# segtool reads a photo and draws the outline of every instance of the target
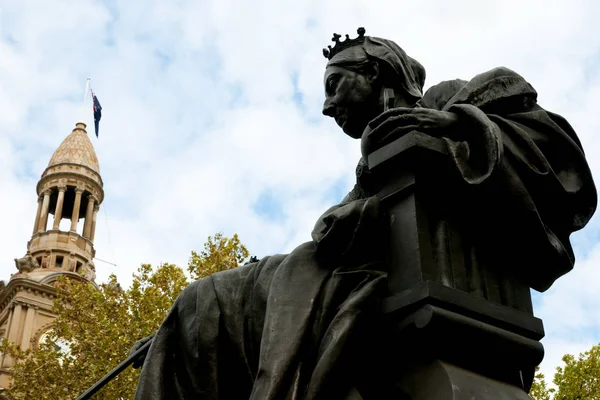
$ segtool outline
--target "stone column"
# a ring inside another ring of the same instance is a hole
[[[58,196],[54,217],[53,229],[59,229],[60,223],[62,216],[62,214],[64,199],[65,192],[67,187],[64,185],[60,185],[62,186],[58,186]]]
[[[47,222],[49,210],[49,206],[51,191],[52,190],[48,189],[43,192],[43,201],[41,210],[40,215],[40,219],[38,228],[38,232],[41,232],[46,231]]]
[[[88,197],[88,202],[86,212],[86,213],[83,236],[86,238],[90,239],[90,234],[92,226],[92,221],[94,209],[94,207],[96,200],[94,196],[90,195]]]
[[[21,347],[24,350],[31,348],[31,339],[33,331],[33,326],[35,314],[36,311],[34,307],[30,305],[27,309],[24,327],[22,336]]]
[[[99,204],[96,203],[94,207],[94,211],[93,213],[91,231],[90,235],[90,239],[93,243],[95,236],[95,232],[96,226],[97,216],[99,209]]]
[[[14,317],[14,312],[10,312],[10,304],[8,308],[9,309],[8,322],[6,326],[6,330],[3,337],[8,339],[10,331],[11,331],[12,322]],[[8,355],[2,353],[1,358],[2,363],[0,366],[3,368],[9,364],[11,359]],[[1,378],[0,376],[0,380],[1,382]]]
[[[18,336],[20,328],[20,324],[22,311],[22,305],[19,303],[15,303],[14,307],[10,325],[8,329],[7,336],[8,340],[13,343],[17,343]]]
[[[75,232],[77,231],[77,227],[79,216],[81,201],[82,194],[84,190],[80,188],[75,188],[76,195],[75,197],[72,215],[71,220],[71,226],[70,230],[71,232]]]
[[[20,324],[22,311],[22,305],[19,303],[13,303],[13,311],[12,309],[10,320],[6,334],[8,341],[12,343],[18,343],[18,336],[20,328]],[[11,367],[14,363],[14,359],[4,354],[3,367]]]
[[[38,199],[38,205],[35,219],[33,231],[32,235],[38,232],[39,225],[41,213],[43,198],[43,196],[39,196]]]

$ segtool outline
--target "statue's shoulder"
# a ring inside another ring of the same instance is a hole
[[[423,97],[419,103],[420,106],[438,110],[442,110],[449,100],[457,94],[460,90],[464,88],[468,81],[460,79],[443,81],[431,87],[424,93]]]
[[[508,77],[524,79],[521,75],[514,71],[504,66],[500,66],[481,73],[472,78],[471,81],[477,80],[478,81],[488,81],[494,79]]]
[[[529,108],[537,99],[537,92],[520,74],[506,67],[497,67],[474,76],[470,81],[459,79],[444,81],[427,89],[420,104],[424,107],[446,110],[454,104],[470,104],[483,108],[494,105],[500,101],[505,102],[505,100],[515,101]]]

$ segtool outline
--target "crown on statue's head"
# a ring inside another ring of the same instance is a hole
[[[350,39],[348,34],[345,35],[346,39],[344,41],[340,41],[341,35],[334,33],[332,40],[335,44],[333,48],[329,45],[327,49],[323,48],[323,55],[330,60],[331,60],[333,56],[345,49],[362,43],[364,42],[364,36],[366,31],[364,27],[357,28],[358,37],[354,39]]]

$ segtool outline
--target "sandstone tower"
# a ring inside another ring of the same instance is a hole
[[[68,275],[76,279],[86,279],[94,283],[95,271],[93,260],[95,255],[94,242],[97,214],[104,195],[98,160],[84,123],[79,122],[74,129],[57,148],[37,185],[38,204],[33,226],[32,236],[27,245],[27,252],[24,257],[15,260],[17,272],[12,275],[7,285],[0,291],[0,337],[21,345],[25,349],[36,346],[52,326],[54,316],[51,311],[55,290],[53,284],[59,276]],[[10,382],[10,369],[14,361],[3,354],[0,358],[0,388],[6,388]]]

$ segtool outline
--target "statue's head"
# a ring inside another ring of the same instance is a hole
[[[383,111],[383,89],[393,89],[395,96],[395,106],[413,107],[421,98],[425,77],[425,71],[421,64],[411,58],[394,42],[384,39],[366,36],[364,28],[358,28],[358,38],[352,40],[346,34],[346,40],[340,41],[340,35],[334,34],[333,40],[335,45],[322,51],[328,60],[324,78],[326,96],[323,107],[323,114],[332,117],[345,133],[354,138],[360,138],[369,121],[373,119]]]

